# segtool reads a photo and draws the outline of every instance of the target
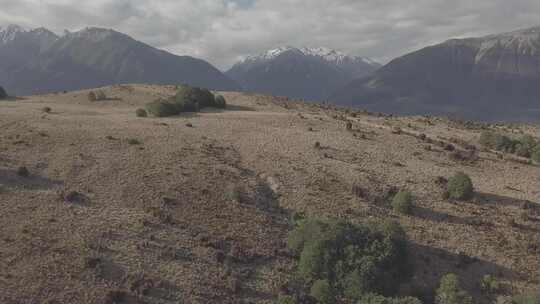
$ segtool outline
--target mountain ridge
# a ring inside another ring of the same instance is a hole
[[[362,107],[373,111],[388,112],[396,114],[424,114],[449,115],[468,119],[491,120],[536,120],[539,107],[540,89],[536,89],[540,76],[540,29],[535,27],[506,33],[461,39],[451,39],[396,58],[371,75],[354,81],[336,91],[331,99],[338,104]]]
[[[0,57],[2,61],[0,65],[0,81],[11,94],[24,95],[57,91],[81,89],[120,83],[187,84],[219,90],[238,90],[240,87],[208,62],[193,57],[176,55],[153,47],[116,30],[94,27],[90,27],[74,32],[67,32],[63,35],[59,36],[44,28],[28,30],[12,25],[5,28],[0,28]]]

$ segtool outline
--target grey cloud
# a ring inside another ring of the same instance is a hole
[[[77,1],[73,0],[1,0],[0,24],[13,22],[28,26],[44,26],[60,32],[64,28],[74,30],[89,26],[110,27],[131,35],[137,39],[175,53],[197,56],[208,60],[221,68],[226,68],[239,58],[281,45],[308,46],[326,46],[384,61],[412,50],[451,38],[502,32],[537,25],[540,15],[540,2],[536,0],[457,0],[453,1],[441,0],[325,0],[116,0]]]

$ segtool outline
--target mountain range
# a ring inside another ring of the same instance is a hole
[[[28,30],[15,25],[0,28],[0,82],[10,94],[23,95],[55,91],[80,89],[120,83],[187,84],[221,90],[240,90],[238,85],[206,61],[187,56],[179,56],[160,50],[138,41],[124,34],[109,29],[95,28],[88,28],[75,32],[66,32],[62,37],[44,28]]]
[[[258,55],[250,56],[234,65],[226,74],[241,85],[246,91],[311,100],[321,101],[327,99],[334,91],[355,79],[369,74],[379,68],[380,64],[366,58],[348,55],[330,48],[297,48],[287,46],[269,50]]]
[[[369,76],[354,81],[335,92],[331,99],[338,104],[365,108],[369,110],[402,114],[431,114],[455,116],[460,118],[488,120],[540,121],[540,27],[536,27],[507,33],[476,38],[454,39],[419,50],[395,59]]]

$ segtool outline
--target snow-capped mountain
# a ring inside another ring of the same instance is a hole
[[[0,28],[0,84],[11,94],[22,95],[55,91],[79,89],[128,82],[166,84],[177,84],[182,83],[222,90],[237,90],[239,86],[206,61],[187,56],[178,56],[152,47],[123,34],[110,29],[88,28],[75,32],[66,32],[61,37],[44,28],[27,29],[14,25]]]
[[[312,100],[323,100],[338,87],[344,85],[351,80],[365,76],[377,69],[380,65],[369,59],[350,55],[331,49],[322,47],[314,48],[298,48],[286,46],[266,51],[257,55],[248,56],[243,60],[234,65],[226,74],[241,84],[247,91]]]

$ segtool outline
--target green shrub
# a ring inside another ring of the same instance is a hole
[[[500,284],[498,280],[494,276],[490,275],[484,275],[480,283],[482,291],[488,294],[493,294],[499,291],[500,289]]]
[[[540,304],[540,293],[536,292],[538,293],[532,293],[516,296],[512,299],[511,304]]]
[[[528,146],[524,145],[526,144],[518,143],[515,148],[515,153],[517,156],[524,157],[528,158],[531,157],[531,150]]]
[[[473,304],[472,297],[468,293],[461,289],[459,282],[458,276],[454,274],[448,274],[442,277],[439,288],[436,291],[436,304]]]
[[[128,144],[133,145],[139,145],[142,143],[137,139],[131,138],[127,140]]]
[[[404,214],[409,214],[412,212],[413,206],[413,198],[412,194],[408,191],[404,190],[400,190],[394,197],[392,201],[392,206],[395,211]]]
[[[536,145],[531,154],[531,159],[536,162],[539,163],[540,163],[540,145]]]
[[[5,99],[9,96],[8,95],[4,88],[0,86],[0,100]]]
[[[181,111],[197,111],[202,108],[215,106],[215,97],[209,90],[205,89],[187,86],[183,85],[184,86],[180,86],[174,98],[174,103],[178,105],[181,109]]]
[[[390,298],[375,294],[368,294],[361,298],[361,300],[356,304],[422,304],[422,302],[416,298],[411,297],[399,298]]]
[[[156,117],[165,117],[177,115],[179,112],[177,106],[174,104],[164,100],[157,100],[150,103],[146,104],[146,110],[152,115]]]
[[[146,117],[148,116],[147,111],[141,108],[138,108],[136,111],[136,116],[139,117]]]
[[[458,173],[449,179],[447,188],[450,198],[460,200],[464,200],[469,199],[473,196],[474,192],[474,188],[471,180],[469,176],[462,172],[458,172]]]
[[[277,302],[274,303],[276,304],[297,304],[297,302],[294,297],[285,295],[280,295],[278,298]]]
[[[329,285],[335,288],[335,294],[353,300],[358,300],[366,293],[373,292],[386,294],[393,293],[399,284],[408,274],[408,257],[406,249],[406,238],[405,233],[399,224],[392,222],[374,223],[357,225],[343,221],[331,220],[324,221],[316,220],[302,220],[294,230],[289,234],[288,243],[290,250],[299,256],[298,274],[308,284],[323,280],[328,281]]]
[[[503,135],[491,132],[483,132],[480,137],[479,143],[488,148],[489,148],[510,153],[513,153],[515,149],[515,142],[508,137]]]
[[[97,96],[95,92],[91,91],[88,94],[88,100],[91,101],[92,101],[92,102],[97,100]]]
[[[107,99],[106,95],[103,90],[98,90],[96,93],[96,97],[98,101],[106,100]]]
[[[226,108],[227,103],[226,102],[225,98],[221,95],[217,95],[215,98],[215,107],[223,109]]]
[[[317,280],[319,281],[315,281],[311,288],[310,293],[310,295],[318,301],[318,303],[325,304],[334,304],[335,302],[335,297],[333,289],[329,282],[326,280]]]

